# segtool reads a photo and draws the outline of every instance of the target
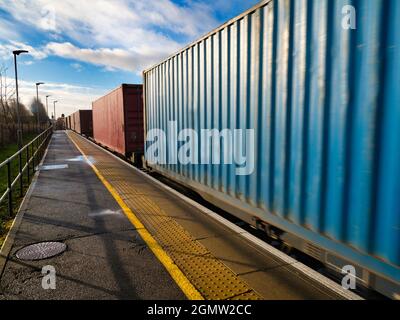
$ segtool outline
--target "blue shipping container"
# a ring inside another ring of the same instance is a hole
[[[157,164],[147,155],[149,166],[197,191],[208,200],[253,224],[271,225],[285,232],[280,237],[335,268],[351,263],[359,270],[358,279],[393,298],[399,298],[400,267],[400,0],[277,0],[265,1],[225,24],[161,63],[144,72],[146,130],[158,128],[168,132],[168,120],[177,120],[178,131],[182,129],[254,129],[256,142],[246,147],[255,149],[255,170],[251,175],[237,176],[235,165],[197,164]],[[173,146],[167,145],[167,153],[172,152]],[[200,144],[198,154],[206,152]]]

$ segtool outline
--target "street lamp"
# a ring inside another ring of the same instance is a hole
[[[37,82],[36,85],[37,101],[36,100],[37,104],[37,119],[38,129],[38,133],[40,133],[40,121],[39,108],[39,104],[38,87],[41,85],[45,83],[41,82]]]
[[[48,118],[49,118],[48,103],[48,98],[52,95],[46,95],[46,110]]]
[[[55,112],[56,108],[55,110],[55,104],[59,101],[53,101],[54,107],[54,120],[56,120],[56,110]]]
[[[21,149],[22,145],[22,135],[21,120],[20,113],[19,100],[18,85],[18,81],[17,62],[17,56],[24,53],[28,53],[28,51],[26,50],[15,50],[14,52],[13,50],[14,60],[15,72],[16,92],[16,100],[17,114],[18,128],[17,133],[17,137],[18,149]]]

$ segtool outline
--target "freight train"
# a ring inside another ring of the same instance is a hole
[[[92,137],[93,135],[93,129],[92,110],[79,110],[65,118],[66,127],[71,130],[88,137]]]
[[[392,298],[400,299],[400,31],[400,0],[352,1],[353,9],[344,0],[304,1],[275,0],[262,2],[163,61],[143,72],[143,104],[141,86],[124,85],[109,95],[93,103],[94,140],[125,156],[142,155],[146,147],[160,141],[155,132],[165,132],[164,148],[155,153],[145,153],[143,165],[195,191],[208,201],[266,233],[270,236],[313,257],[339,273],[350,266],[358,283]],[[253,154],[253,169],[245,174],[238,174],[238,164],[213,160],[227,160],[226,150],[234,150],[238,145]],[[216,130],[217,136],[208,144],[190,142],[191,157],[184,163],[176,161],[176,145],[182,146],[205,129]],[[227,130],[252,130],[252,140],[227,138],[221,134]],[[357,23],[345,23],[350,17],[348,13],[356,14]],[[215,154],[215,143],[229,146]],[[133,99],[125,99],[125,92],[132,89]],[[200,161],[204,154],[210,155],[211,162]]]
[[[144,144],[143,113],[143,85],[122,84],[121,86],[108,94],[92,103],[93,119],[94,126],[93,135],[94,140],[101,145],[106,147],[111,150],[122,155],[133,162],[137,165],[141,164],[143,154]]]

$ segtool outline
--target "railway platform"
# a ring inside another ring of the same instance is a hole
[[[255,299],[354,299],[350,292],[344,292],[327,280],[322,281],[307,273],[298,262],[281,258],[251,240],[247,232],[235,225],[229,225],[212,213],[189,201],[183,201],[174,191],[79,135],[71,132],[58,131],[54,133],[44,160],[38,168],[38,173],[26,196],[1,253],[0,266],[2,272],[0,282],[0,299],[213,299],[220,300]],[[65,244],[66,250],[60,254],[41,260],[22,260],[18,254],[27,246],[45,241]],[[43,287],[44,269],[50,266],[54,272],[56,288]]]

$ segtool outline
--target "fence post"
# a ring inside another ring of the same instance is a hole
[[[20,180],[19,178],[20,182],[20,196],[22,199],[23,195],[23,182],[22,165],[22,153],[23,152],[19,151],[19,157],[18,155],[19,161],[19,170]]]
[[[37,154],[36,163],[37,161],[37,166],[39,166],[40,160],[40,152],[39,148],[40,144],[39,145],[40,138],[40,136],[36,141],[36,148]]]
[[[31,144],[31,148],[32,154],[31,152],[32,158],[32,173],[34,176],[35,170],[35,163],[34,148],[34,143]]]
[[[11,172],[11,166],[10,159],[7,163],[7,181],[9,193],[8,194],[8,212],[10,217],[12,217],[13,213],[12,195],[12,189]]]
[[[30,184],[30,168],[29,153],[29,144],[26,149],[26,158],[27,170],[28,184]]]
[[[41,145],[41,141],[42,137],[40,136],[38,139],[38,162],[40,162],[42,157],[41,151],[42,151]]]

